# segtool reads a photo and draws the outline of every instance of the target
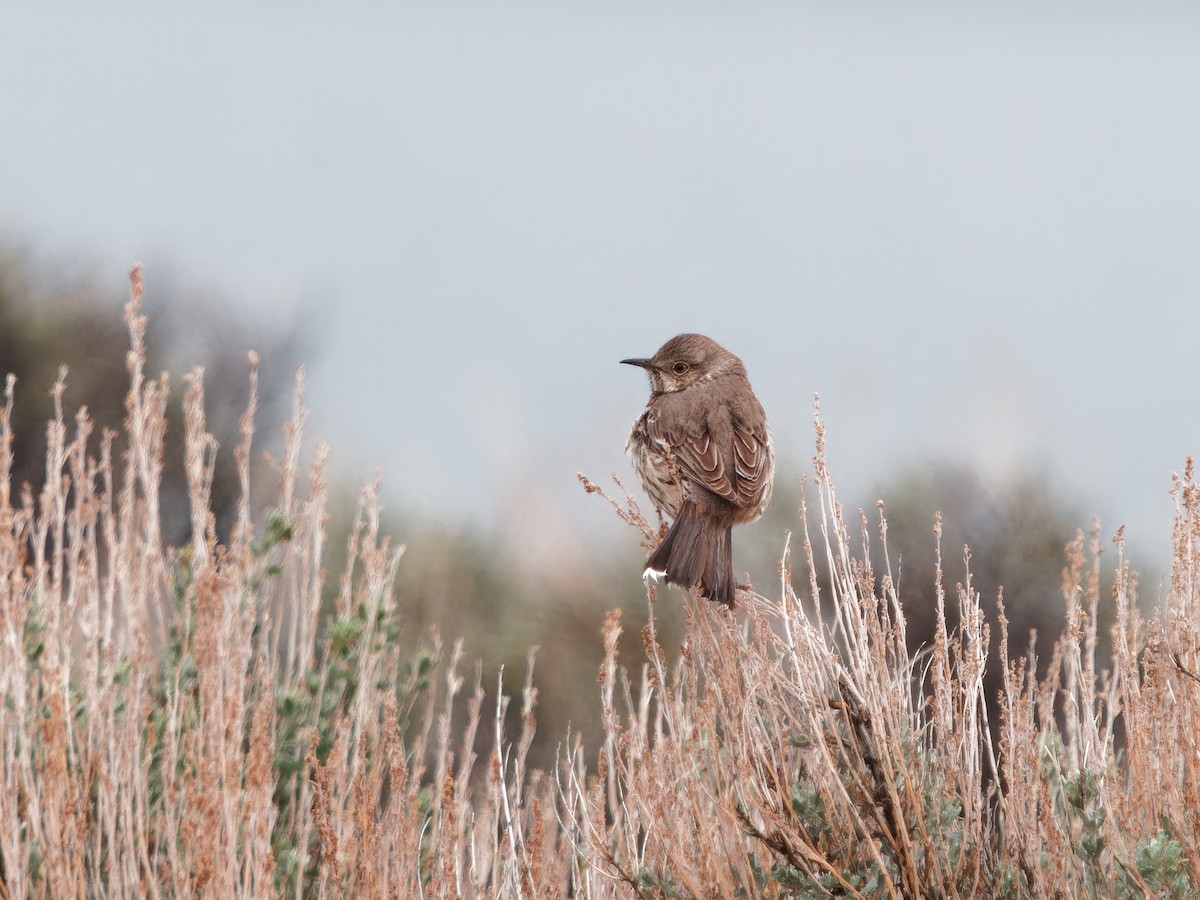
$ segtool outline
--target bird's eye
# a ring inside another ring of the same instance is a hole
[[[685,362],[678,362],[673,365],[673,370],[676,374],[681,375],[685,374],[689,370],[689,365]]]

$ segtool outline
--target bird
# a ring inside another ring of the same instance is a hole
[[[650,358],[628,358],[619,362],[647,370],[652,394],[644,410],[632,426],[626,446],[643,487],[660,512],[672,520],[669,530],[647,560],[644,574],[688,589],[698,588],[704,597],[733,608],[736,589],[733,572],[731,535],[733,526],[755,521],[767,507],[773,490],[774,464],[772,442],[766,415],[750,384],[742,360],[709,337],[686,332],[670,339]]]

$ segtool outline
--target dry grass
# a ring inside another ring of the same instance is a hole
[[[1111,597],[1102,597],[1098,535],[1081,536],[1069,548],[1064,572],[1065,632],[1038,679],[1033,658],[988,660],[989,628],[970,582],[939,590],[937,638],[915,658],[906,649],[904,605],[889,571],[872,570],[870,544],[887,542],[884,514],[846,522],[825,467],[822,429],[797,539],[797,595],[788,548],[773,598],[747,594],[736,614],[671,593],[668,614],[688,617],[680,649],[660,647],[652,587],[643,671],[632,675],[616,666],[621,617],[608,617],[597,698],[606,739],[596,748],[567,733],[553,772],[527,768],[537,706],[532,652],[520,704],[520,734],[504,733],[508,699],[464,674],[462,646],[402,654],[392,583],[403,552],[379,532],[378,485],[364,489],[332,609],[323,604],[326,525],[325,449],[305,454],[299,393],[273,486],[250,485],[254,391],[234,454],[244,480],[241,513],[228,543],[218,543],[208,497],[216,442],[205,428],[202,372],[185,379],[186,459],[191,501],[192,540],[179,550],[162,545],[159,498],[168,379],[146,377],[139,274],[126,316],[131,336],[125,453],[114,459],[114,434],[93,435],[86,410],[68,421],[59,401],[48,433],[47,486],[40,496],[12,493],[9,425],[15,390],[7,385],[0,464],[0,897],[329,897],[1196,896],[1200,865],[1200,494],[1190,464],[1178,482],[1172,584],[1160,611],[1143,619],[1119,538]],[[1115,604],[1112,672],[1096,671],[1097,607]],[[1005,672],[1000,704],[989,706],[981,684],[989,663]],[[650,541],[655,534],[632,500],[610,501]],[[476,735],[485,717],[495,721],[495,742],[478,760]]]

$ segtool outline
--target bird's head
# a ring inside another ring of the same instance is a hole
[[[647,370],[653,391],[659,394],[683,390],[702,380],[742,369],[741,360],[709,338],[698,334],[681,334],[669,340],[650,358],[621,359],[621,363],[638,366]]]

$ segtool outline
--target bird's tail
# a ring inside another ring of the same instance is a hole
[[[648,570],[664,574],[668,582],[687,588],[699,587],[706,598],[722,603],[731,608],[734,604],[735,586],[733,572],[731,534],[732,523],[706,514],[690,499],[683,503],[678,515],[658,548],[651,555],[645,564]]]

